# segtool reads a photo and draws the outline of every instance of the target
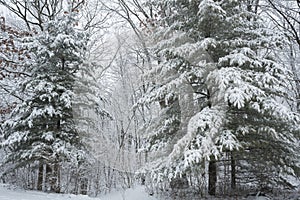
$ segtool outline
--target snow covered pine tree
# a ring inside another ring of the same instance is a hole
[[[74,118],[74,110],[73,106],[75,81],[76,81],[75,74],[80,67],[84,60],[84,52],[87,41],[85,34],[75,29],[76,20],[73,13],[71,12],[46,23],[43,31],[36,35],[27,38],[25,44],[31,53],[32,58],[32,62],[25,63],[26,67],[31,70],[31,78],[22,83],[22,93],[26,94],[26,98],[14,110],[10,119],[3,124],[4,139],[1,146],[5,148],[7,154],[3,163],[11,167],[9,172],[20,168],[38,166],[39,170],[38,181],[38,190],[47,189],[56,192],[60,192],[60,167],[63,162],[75,162],[81,159],[84,155],[84,147],[81,136],[76,129]]]
[[[275,49],[280,45],[281,37],[264,26],[262,20],[252,9],[250,2],[245,0],[163,0],[158,0],[153,2],[159,10],[161,18],[154,29],[153,40],[153,47],[158,63],[146,75],[153,84],[153,88],[140,100],[141,104],[160,102],[161,108],[160,114],[150,125],[146,130],[146,150],[152,152],[153,161],[144,169],[158,181],[169,181],[197,170],[208,170],[208,193],[214,196],[217,192],[218,162],[226,153],[231,152],[231,185],[233,190],[236,186],[237,173],[244,172],[243,176],[250,175],[257,187],[274,183],[288,183],[288,174],[296,178],[295,169],[300,167],[295,165],[299,151],[297,144],[299,137],[299,116],[290,109],[285,102],[294,100],[288,98],[288,91],[290,86],[291,74],[287,69],[277,63],[270,49]],[[261,180],[261,167],[271,170],[262,172],[268,177]],[[192,87],[192,94],[188,93]],[[239,165],[239,172],[235,167]]]

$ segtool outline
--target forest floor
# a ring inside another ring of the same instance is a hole
[[[257,196],[256,198],[255,196],[245,197],[239,196],[241,197],[220,197],[216,198],[208,197],[204,198],[188,197],[190,198],[168,197],[170,198],[164,197],[156,198],[147,194],[143,186],[137,186],[133,188],[121,191],[116,191],[108,194],[93,198],[85,195],[61,194],[46,193],[35,191],[31,191],[19,189],[8,185],[0,184],[0,200],[196,200],[200,199],[213,200],[300,200],[300,193],[298,192],[286,194],[282,194],[282,196],[276,197],[267,196],[269,197]]]
[[[129,189],[125,191],[120,191],[109,193],[109,194],[93,198],[89,197],[85,195],[61,194],[46,193],[35,191],[31,191],[19,189],[6,185],[0,184],[0,200],[158,200],[155,198],[150,196],[145,192],[143,187],[141,186],[137,186],[133,189]]]

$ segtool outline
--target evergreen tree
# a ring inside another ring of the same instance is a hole
[[[74,17],[74,13],[70,13],[47,23],[43,32],[27,39],[26,44],[33,58],[33,62],[25,63],[31,72],[31,78],[22,83],[22,92],[27,95],[23,102],[17,105],[12,114],[11,118],[4,123],[4,133],[2,145],[7,151],[4,163],[8,164],[12,166],[11,170],[39,163],[40,168],[39,185],[40,190],[41,186],[43,167],[46,163],[48,171],[53,173],[48,178],[48,183],[52,191],[59,191],[60,187],[59,178],[59,167],[61,163],[70,161],[77,162],[84,157],[85,151],[81,136],[76,128],[74,116],[75,110],[73,105],[75,93],[74,89],[76,85],[76,73],[84,61],[84,52],[87,41],[85,34],[75,29],[76,21]]]
[[[166,178],[171,179],[177,176],[181,176],[198,168],[208,160],[209,180],[208,192],[212,195],[216,194],[217,176],[217,168],[216,161],[229,151],[233,152],[231,172],[235,173],[235,156],[238,155],[240,160],[239,166],[249,174],[254,172],[254,176],[259,176],[260,172],[253,170],[267,165],[273,172],[278,170],[278,176],[273,176],[265,182],[286,182],[286,173],[296,177],[295,173],[298,152],[297,139],[299,135],[299,116],[288,108],[284,102],[291,101],[288,97],[289,82],[291,75],[287,69],[277,63],[275,58],[269,50],[278,47],[281,42],[280,37],[263,26],[263,22],[257,14],[253,12],[248,1],[224,0],[219,1],[207,0],[179,0],[175,1],[156,1],[162,18],[158,22],[154,30],[154,50],[158,63],[149,73],[154,86],[141,101],[141,103],[163,102],[164,106],[170,110],[175,107],[172,112],[162,112],[147,131],[146,141],[150,150],[159,149],[164,154],[149,165],[147,170],[154,172],[156,178]],[[185,98],[186,93],[185,87],[188,83],[193,90],[192,98]],[[176,118],[174,117],[187,112],[194,116]],[[194,110],[186,110],[181,107],[189,103]],[[233,183],[234,188],[236,176],[232,173]],[[170,133],[161,131],[170,129]],[[259,179],[258,184],[263,182]]]

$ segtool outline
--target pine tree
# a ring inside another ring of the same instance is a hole
[[[31,72],[31,78],[22,83],[22,92],[27,95],[23,102],[17,105],[12,114],[11,118],[4,123],[4,140],[1,145],[6,149],[7,153],[4,163],[12,165],[11,170],[35,164],[39,164],[40,168],[39,189],[41,189],[42,171],[42,166],[46,165],[52,175],[48,175],[48,183],[52,191],[59,191],[60,187],[59,182],[59,166],[64,162],[77,162],[84,157],[85,151],[81,136],[76,128],[74,114],[76,111],[73,104],[74,100],[76,83],[76,73],[84,62],[84,52],[87,40],[85,34],[75,29],[75,25],[76,21],[73,15],[75,13],[70,13],[47,23],[43,32],[27,39],[26,44],[33,58],[33,62],[25,63]]]
[[[202,165],[201,163],[209,162],[209,194],[216,195],[217,173],[217,167],[216,162],[228,151],[233,152],[232,172],[235,172],[235,156],[238,155],[240,160],[239,166],[248,173],[254,173],[254,177],[260,175],[254,169],[268,165],[273,171],[277,169],[279,178],[273,176],[266,181],[280,183],[279,179],[287,181],[284,177],[286,173],[295,176],[296,163],[297,141],[299,129],[299,116],[281,102],[294,101],[288,98],[289,81],[292,76],[287,69],[277,63],[275,57],[268,51],[278,47],[281,42],[280,36],[264,27],[262,19],[250,10],[251,6],[245,1],[180,0],[176,1],[156,1],[162,17],[154,31],[154,50],[158,63],[149,73],[154,86],[140,102],[144,103],[161,102],[169,109],[176,107],[175,112],[162,112],[148,130],[146,140],[150,150],[158,149],[165,154],[150,164],[147,170],[156,172],[154,177],[171,179],[192,171]],[[188,84],[193,90],[192,98],[185,99],[186,90],[181,90]],[[175,106],[179,100],[179,105],[190,104],[193,110],[185,110],[180,106]],[[173,117],[187,112],[192,113],[192,117]],[[154,130],[170,130],[170,133],[161,131]],[[235,174],[231,175],[235,180]],[[258,184],[263,182],[259,179]]]

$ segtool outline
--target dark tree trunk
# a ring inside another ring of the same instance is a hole
[[[38,177],[37,190],[42,191],[43,189],[43,165],[40,161],[39,166],[38,173]]]
[[[209,162],[208,171],[209,169],[209,178],[208,193],[211,195],[215,196],[216,195],[216,191],[217,175],[217,167],[215,158],[212,156],[210,161]]]
[[[61,188],[60,177],[61,179],[60,174],[60,166],[57,162],[55,165],[54,171],[55,170],[57,181],[56,182],[56,186],[55,191],[56,193],[60,193],[61,191],[60,190]]]
[[[231,189],[234,190],[236,189],[236,161],[234,157],[234,153],[232,151],[231,153]]]

